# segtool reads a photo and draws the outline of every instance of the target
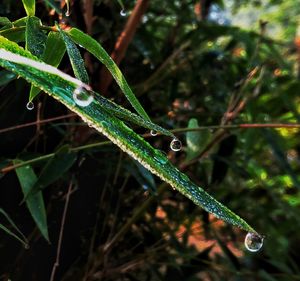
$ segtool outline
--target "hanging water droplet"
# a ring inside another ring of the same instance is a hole
[[[171,141],[170,146],[171,150],[175,151],[176,152],[181,150],[182,146],[182,144],[180,140],[176,138],[175,138]]]
[[[27,249],[31,249],[30,248],[29,244],[25,244],[24,247],[24,249],[29,250]]]
[[[124,17],[127,15],[127,11],[126,13],[125,9],[123,9],[120,11],[120,15]]]
[[[256,233],[252,233],[250,232],[246,235],[244,243],[247,250],[251,252],[255,252],[259,251],[262,247],[263,246],[263,242],[264,238],[258,234]]]
[[[91,93],[91,88],[83,84],[83,85],[78,86],[74,91],[73,94],[73,98],[76,104],[80,106],[85,107],[89,105],[93,102],[94,98],[92,91]]]
[[[27,111],[28,110],[33,110],[34,108],[34,103],[30,101],[26,104]]]
[[[150,132],[151,136],[157,136],[158,132],[154,130],[151,130]]]

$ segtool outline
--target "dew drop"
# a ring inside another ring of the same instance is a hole
[[[247,250],[251,252],[255,252],[259,251],[262,247],[263,246],[263,242],[264,238],[258,234],[256,233],[252,233],[250,232],[246,235],[244,243]]]
[[[175,151],[176,152],[181,150],[182,146],[182,144],[180,140],[176,138],[175,138],[171,141],[170,146],[171,150]]]
[[[120,15],[124,17],[127,15],[127,11],[126,13],[125,9],[123,9],[120,11]]]
[[[29,250],[27,249],[31,249],[30,248],[29,244],[25,244],[24,247],[24,249]]]
[[[84,85],[80,85],[74,90],[73,94],[73,98],[76,104],[82,107],[85,107],[89,105],[93,102],[94,98],[94,97],[91,91],[91,87],[90,89],[89,87]]]
[[[28,110],[33,110],[34,108],[34,103],[30,101],[26,104],[27,111]]]
[[[157,136],[158,134],[158,132],[154,130],[151,130],[150,132],[151,136]]]

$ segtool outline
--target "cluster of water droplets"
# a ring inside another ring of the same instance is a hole
[[[256,233],[249,232],[246,236],[245,239],[244,243],[247,250],[251,252],[255,252],[259,251],[262,247],[263,245],[264,237]]]
[[[74,101],[78,106],[85,107],[89,106],[93,101],[94,100],[94,96],[92,90],[88,85],[82,84],[75,89],[73,93],[73,97]]]

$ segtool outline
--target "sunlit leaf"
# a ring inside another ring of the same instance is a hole
[[[77,105],[73,99],[73,92],[81,85],[82,87],[82,82],[69,76],[53,67],[43,63],[29,53],[25,51],[16,44],[0,36],[0,65],[16,73],[30,82],[34,84],[58,100],[80,116],[83,120],[106,136],[114,143],[149,170],[161,178],[194,202],[217,217],[232,224],[240,227],[248,231],[255,232],[254,229],[238,216],[211,196],[201,188],[193,183],[190,179],[171,164],[165,154],[154,148],[142,138],[129,128],[121,121],[101,108],[96,100],[84,107]],[[58,169],[53,167],[53,171]]]

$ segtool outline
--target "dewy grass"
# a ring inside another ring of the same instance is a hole
[[[0,36],[0,65],[14,72],[41,89],[62,103],[80,116],[83,120],[110,139],[114,143],[149,170],[158,176],[202,208],[219,218],[250,232],[256,232],[246,222],[226,207],[212,197],[201,188],[193,183],[190,179],[171,164],[162,152],[154,148],[142,138],[135,133],[120,120],[101,107],[96,99],[89,106],[83,107],[79,106],[74,102],[73,95],[74,91],[79,87],[83,85],[82,82],[58,70],[53,67],[38,61],[37,59],[14,43]]]

